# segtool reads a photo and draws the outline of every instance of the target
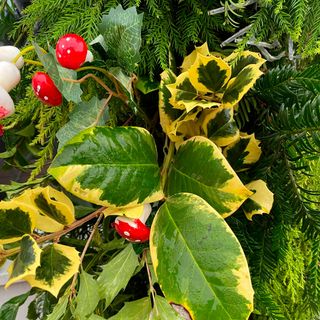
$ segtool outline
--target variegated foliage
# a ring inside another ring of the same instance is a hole
[[[48,186],[44,188],[40,187],[26,190],[20,195],[10,200],[0,202],[0,243],[2,246],[0,252],[0,258],[11,252],[18,254],[9,267],[9,279],[5,286],[7,287],[19,280],[25,280],[32,286],[51,292],[54,296],[58,295],[60,290],[65,283],[78,271],[80,260],[78,253],[74,248],[62,245],[54,244],[46,244],[41,247],[37,244],[34,235],[35,231],[40,232],[53,232],[61,230],[75,220],[74,211],[74,207],[70,199],[63,193]],[[12,249],[5,250],[7,244],[11,244]]]

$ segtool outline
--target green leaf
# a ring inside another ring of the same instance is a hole
[[[47,320],[59,320],[65,313],[67,308],[68,302],[68,295],[64,295],[64,296],[60,298],[58,302],[54,308],[52,313],[45,319]]]
[[[1,306],[0,311],[0,319],[3,320],[16,320],[16,317],[20,306],[25,303],[26,299],[30,296],[30,291],[28,292],[18,296],[16,296],[9,300]]]
[[[147,94],[155,91],[159,89],[159,82],[153,81],[152,81],[148,78],[150,77],[142,76],[138,78],[138,80],[135,85],[137,89],[143,93],[143,94]]]
[[[172,307],[165,298],[157,295],[156,294],[154,303],[155,305],[152,311],[151,315],[150,320],[184,320],[184,318],[179,315],[178,314]]]
[[[225,61],[220,58],[213,56],[205,56],[197,52],[197,57],[195,61],[188,71],[191,83],[196,90],[204,93],[211,92],[215,93],[221,90],[226,84],[229,80],[231,75],[231,69],[229,65]]]
[[[6,159],[11,157],[15,155],[14,154],[17,152],[17,148],[15,147],[12,148],[4,152],[0,153],[0,159]]]
[[[82,271],[80,275],[80,285],[78,293],[75,301],[77,305],[74,313],[81,318],[87,319],[87,316],[91,315],[94,311],[98,304],[100,299],[99,292],[99,287],[97,281],[93,277],[93,276],[89,274],[84,271]]]
[[[9,269],[10,278],[6,284],[6,288],[15,282],[22,279],[26,276],[30,275],[34,275],[38,266],[40,266],[40,262],[41,250],[36,242],[31,236],[27,235],[21,239],[20,246],[20,251],[16,258],[10,266]]]
[[[131,7],[125,10],[119,4],[115,9],[111,9],[108,15],[104,15],[102,18],[102,22],[98,25],[98,28],[103,37],[103,47],[107,49],[108,58],[116,62],[113,64],[121,67],[128,72],[132,72],[136,69],[137,65],[140,60],[140,56],[139,52],[141,44],[141,31],[143,16],[143,14],[137,14],[136,7]]]
[[[249,169],[254,163],[258,161],[262,153],[261,149],[259,145],[260,141],[255,138],[254,134],[249,135],[245,133],[241,133],[238,139],[226,147],[223,151],[224,155],[234,170],[238,172],[244,171]]]
[[[100,298],[105,300],[105,307],[109,306],[113,299],[117,296],[121,289],[124,289],[134,273],[139,264],[137,256],[133,249],[131,244],[130,244],[110,261],[106,265],[102,266],[102,271],[97,280],[99,285]]]
[[[94,96],[88,101],[83,101],[74,107],[72,111],[69,115],[69,122],[59,129],[56,136],[59,141],[59,149],[69,140],[81,131],[85,129],[90,127],[104,125],[108,119],[109,115],[106,103],[106,99],[100,100]]]
[[[202,123],[203,130],[206,136],[211,140],[217,145],[221,147],[226,146],[239,138],[239,130],[235,121],[233,117],[233,108],[226,108],[222,106],[221,107],[214,109],[209,110],[204,112]]]
[[[212,319],[229,320],[233,319],[242,320],[248,319],[249,315],[253,309],[253,291],[247,262],[239,242],[223,218],[207,203],[203,199],[193,194],[181,193],[168,198],[158,211],[152,224],[150,242],[151,257],[160,286],[167,300],[175,304],[183,306],[189,313],[192,319],[203,320]]]
[[[26,276],[24,279],[33,287],[37,287],[44,290],[49,291],[53,296],[57,297],[61,288],[78,270],[80,264],[80,260],[78,252],[74,248],[58,244],[53,244],[45,247],[41,254],[41,265],[37,268],[35,276]]]
[[[44,291],[42,291],[37,293],[33,300],[30,304],[28,308],[28,312],[27,317],[30,320],[38,320],[44,318],[50,314],[53,310],[54,306],[57,302],[57,299],[50,294],[51,293]]]
[[[104,320],[106,319],[102,317],[94,314],[93,314],[87,319],[90,320]]]
[[[231,107],[237,104],[248,91],[252,88],[256,81],[263,73],[259,69],[261,64],[257,64],[253,65],[249,65],[242,69],[237,76],[233,78],[228,82],[227,86],[223,95],[222,102],[226,107]]]
[[[84,130],[65,144],[53,161],[48,171],[65,189],[83,200],[108,207],[119,207],[130,206],[157,201],[164,197],[160,185],[160,169],[158,165],[156,146],[153,138],[146,129],[135,127],[95,127]]]
[[[188,192],[196,194],[200,196],[204,199],[216,210],[224,217],[228,216],[238,209],[241,205],[252,193],[244,186],[239,178],[222,154],[219,148],[211,141],[204,137],[194,137],[183,143],[179,148],[169,172],[167,183],[167,194],[172,195],[181,192]]]
[[[125,305],[117,314],[107,320],[149,320],[149,318],[151,310],[151,304],[150,299],[147,297],[131,302],[129,302],[125,303]]]
[[[0,201],[0,226],[1,224],[0,233],[0,244],[5,244],[17,241],[21,239],[25,234],[31,234],[35,226],[35,221],[36,213],[35,209],[25,204],[17,202],[14,200],[9,201]]]
[[[49,53],[44,54],[36,43],[34,43],[34,46],[39,59],[43,64],[45,69],[61,93],[68,101],[72,101],[76,103],[81,102],[82,91],[79,83],[69,82],[62,79],[73,79],[73,80],[77,79],[77,72],[73,70],[64,68],[57,63],[55,56],[55,52],[53,48],[49,47]]]

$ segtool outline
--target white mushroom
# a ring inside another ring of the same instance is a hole
[[[11,46],[0,46],[0,61],[3,61],[12,62],[16,56],[20,53],[20,51],[17,47]],[[23,57],[20,57],[16,63],[17,68],[21,69],[22,68],[24,64],[24,60]]]
[[[19,69],[13,63],[5,61],[1,61],[0,64],[0,86],[6,90],[8,92],[10,92],[20,81],[21,77]]]

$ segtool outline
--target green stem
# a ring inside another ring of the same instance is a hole
[[[29,46],[20,51],[20,53],[16,56],[15,57],[11,62],[15,64],[19,59],[21,57],[27,53],[36,49],[35,48],[34,46]],[[40,48],[43,53],[48,53],[42,48]]]
[[[170,140],[169,146],[168,148],[168,152],[165,157],[161,173],[161,181],[162,189],[164,190],[166,184],[169,168],[171,164],[175,149],[175,143]]]
[[[43,65],[41,62],[33,60],[28,59],[24,59],[24,62],[28,64],[40,66],[44,66]]]

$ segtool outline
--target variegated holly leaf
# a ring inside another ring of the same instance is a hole
[[[28,189],[24,191],[21,195],[15,198],[15,201],[22,203],[26,203],[34,208],[36,212],[36,219],[35,228],[47,232],[55,232],[63,229],[67,225],[71,224],[75,219],[74,208],[73,204],[69,198],[62,192],[56,190],[50,186],[44,188],[40,187],[32,189]]]
[[[204,199],[225,218],[237,210],[241,205],[252,193],[251,191],[246,188],[216,145],[210,140],[204,137],[197,136],[190,139],[185,142],[180,146],[169,171],[167,182],[167,195],[173,195],[180,192],[189,192],[200,196]]]
[[[254,180],[245,186],[254,193],[243,203],[242,207],[248,220],[252,220],[252,216],[256,214],[261,214],[266,213],[267,215],[271,211],[274,199],[273,194],[268,188],[266,183],[262,180]]]
[[[243,69],[249,65],[255,65],[259,67],[260,67],[264,64],[266,60],[262,58],[260,54],[256,52],[246,51],[242,51],[244,52],[235,52],[230,55],[223,60],[227,62],[227,63],[231,65],[231,72],[232,70],[231,78],[233,78],[237,76]]]
[[[182,72],[184,72],[188,70],[194,63],[195,62],[198,55],[199,54],[204,55],[202,56],[207,56],[210,54],[207,42],[204,43],[204,44],[198,47],[195,47],[195,49],[192,53],[185,57],[181,66]]]
[[[169,101],[171,97],[171,93],[167,87],[167,85],[173,84],[176,80],[176,77],[172,71],[168,69],[161,73],[161,78],[159,94],[159,112],[160,122],[162,129],[168,136],[170,140],[175,142],[181,140],[175,134],[171,134],[172,128],[172,123],[177,119],[183,114],[183,110],[176,109],[171,105]]]
[[[211,140],[217,145],[221,147],[226,146],[235,141],[239,138],[239,130],[235,121],[233,117],[233,108],[230,108],[222,106],[216,109],[206,110],[203,112],[202,119],[199,120],[202,124],[202,128],[206,136]]]
[[[175,83],[167,85],[167,87],[171,93],[171,97],[169,100],[170,104],[175,108],[179,109],[186,110],[187,113],[191,111],[195,108],[198,107],[203,109],[210,108],[214,106],[219,106],[221,103],[214,101],[208,101],[202,98],[198,93],[196,88],[194,88],[190,81],[190,77],[189,72],[184,72],[177,77]]]
[[[152,261],[159,284],[167,300],[174,305],[183,307],[189,314],[192,319],[247,320],[253,308],[253,293],[248,266],[244,253],[239,242],[226,222],[208,203],[198,196],[188,193],[180,193],[168,198],[158,211],[152,225],[150,237],[150,249]]]
[[[258,64],[245,66],[237,75],[237,76],[233,78],[228,82],[227,86],[224,91],[223,96],[221,101],[224,105],[228,107],[232,107],[236,105],[242,98],[253,86],[258,78],[263,74],[260,70],[260,65]]]
[[[224,155],[234,170],[238,172],[244,171],[250,168],[251,165],[258,161],[262,153],[261,149],[259,145],[260,141],[255,138],[254,134],[249,135],[245,133],[240,133],[239,139],[234,142],[226,147],[223,152]]]
[[[35,275],[37,267],[40,267],[40,262],[41,250],[35,240],[31,236],[27,235],[21,239],[20,244],[20,252],[10,266],[8,270],[9,275],[9,279],[5,286],[6,288],[15,282],[20,280],[27,276],[31,275]]]
[[[5,244],[18,241],[26,234],[31,234],[35,227],[36,221],[36,217],[37,213],[35,209],[27,204],[16,202],[14,199],[9,201],[0,201],[0,244]]]
[[[157,152],[154,140],[148,131],[142,128],[134,127],[94,127],[82,131],[63,146],[53,161],[48,171],[65,189],[82,199],[96,204],[114,208],[126,206],[130,207],[145,203],[157,201],[163,198],[163,193],[160,184],[160,170],[157,159]]]
[[[194,64],[190,67],[189,72],[190,81],[193,86],[198,92],[207,93],[209,92],[214,93],[221,92],[222,88],[227,84],[230,78],[231,74],[231,69],[229,65],[222,59],[214,56],[204,56],[198,53]]]
[[[60,290],[65,283],[77,272],[80,265],[80,258],[78,253],[76,249],[68,246],[57,244],[47,245],[42,251],[41,254],[40,265],[37,269],[35,275],[29,275],[23,278],[33,287],[36,287],[49,292],[56,297],[58,296]]]

